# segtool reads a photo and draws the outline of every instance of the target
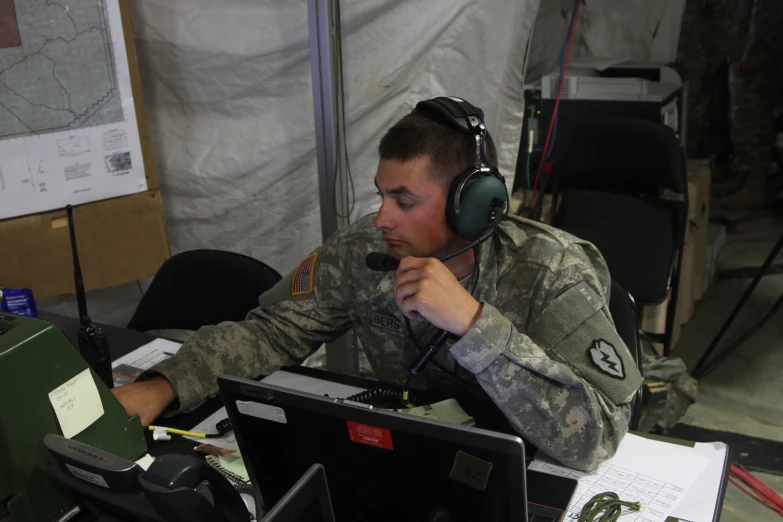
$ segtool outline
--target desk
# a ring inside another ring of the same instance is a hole
[[[112,359],[116,359],[153,340],[156,337],[152,335],[109,326],[102,326],[109,342]],[[209,400],[192,412],[166,419],[165,425],[182,429],[190,429],[202,420],[216,411],[223,405],[218,397]],[[154,456],[158,456],[168,453],[178,453],[195,454],[192,449],[196,443],[192,441],[178,437],[168,442],[152,441],[151,432],[147,432],[147,437],[149,453]],[[296,368],[291,370],[319,377],[330,382],[337,382],[359,387],[366,387],[372,381],[305,368]],[[53,323],[76,345],[76,339],[79,323],[77,319],[43,312],[40,317]],[[724,469],[719,496],[715,500],[714,521],[719,520],[728,476],[728,463]],[[73,522],[88,522],[93,520],[88,514],[74,518]],[[676,522],[677,519],[670,518],[668,522]],[[1,522],[9,522],[5,518]]]

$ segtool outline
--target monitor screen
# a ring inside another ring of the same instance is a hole
[[[443,423],[409,415],[381,410],[238,378],[220,377],[219,384],[241,451],[252,481],[267,505],[275,504],[314,463],[324,465],[336,520],[369,520],[384,522],[416,520],[483,521],[527,521],[524,458],[524,447],[521,439],[510,435]]]

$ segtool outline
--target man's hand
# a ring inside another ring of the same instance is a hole
[[[124,407],[129,417],[135,414],[139,415],[143,426],[148,426],[153,422],[176,397],[176,391],[167,379],[160,377],[154,377],[149,380],[130,384],[110,390]]]
[[[434,258],[424,258],[406,257],[401,261],[398,269],[395,290],[395,301],[407,318],[416,319],[420,313],[435,326],[459,336],[465,335],[473,326],[481,311],[481,304],[472,297],[468,291],[464,289],[451,271],[440,261]]]

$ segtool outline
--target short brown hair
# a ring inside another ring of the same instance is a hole
[[[434,168],[432,174],[436,178],[448,184],[460,173],[476,164],[475,137],[447,126],[438,121],[428,112],[414,110],[394,124],[385,134],[379,143],[379,154],[381,159],[395,159],[403,162],[424,156],[429,157]],[[488,131],[486,137],[486,153],[489,164],[496,167],[498,162],[496,148]]]

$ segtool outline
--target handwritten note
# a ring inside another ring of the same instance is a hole
[[[69,438],[79,434],[103,415],[104,411],[97,388],[89,369],[87,369],[49,393],[49,398],[58,419],[64,437]]]

